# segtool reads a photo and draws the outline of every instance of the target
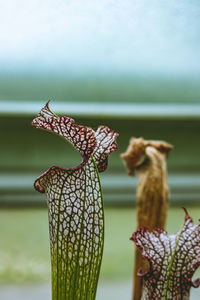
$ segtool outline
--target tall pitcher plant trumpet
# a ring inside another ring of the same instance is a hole
[[[54,132],[70,142],[80,153],[83,160],[81,164],[73,168],[62,168],[58,166],[52,166],[35,181],[34,185],[36,190],[42,193],[46,193],[48,208],[50,240],[52,278],[52,300],[95,300],[102,257],[104,240],[104,214],[103,199],[99,173],[106,169],[109,155],[118,148],[115,140],[119,134],[105,126],[100,126],[96,132],[90,127],[76,125],[73,119],[65,116],[57,116],[49,108],[48,102],[32,122],[35,127]]]

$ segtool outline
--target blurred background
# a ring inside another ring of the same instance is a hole
[[[0,298],[4,300],[11,299],[50,299],[50,261],[48,235],[48,222],[45,196],[36,192],[33,188],[34,179],[54,164],[64,167],[71,167],[80,163],[80,155],[71,146],[59,137],[32,127],[30,122],[49,99],[51,109],[56,113],[73,117],[78,124],[91,126],[95,129],[103,123],[119,133],[118,143],[119,150],[111,155],[107,171],[101,175],[105,204],[106,232],[105,248],[98,295],[98,299],[130,299],[133,262],[133,245],[129,238],[135,229],[135,191],[138,178],[129,178],[119,154],[125,151],[132,136],[163,140],[172,143],[175,147],[168,159],[168,170],[171,195],[168,222],[168,232],[172,233],[178,230],[183,222],[184,214],[180,207],[185,206],[196,222],[200,215],[200,67],[200,3],[196,0],[117,0],[87,0],[83,1],[77,0],[28,0],[0,1],[0,142]],[[199,299],[200,291],[194,290],[191,299]]]

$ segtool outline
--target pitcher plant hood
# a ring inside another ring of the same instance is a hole
[[[51,176],[58,170],[66,173],[70,173],[76,170],[78,171],[80,169],[86,164],[92,155],[94,159],[97,166],[99,172],[103,172],[107,167],[108,160],[108,156],[114,151],[118,150],[118,147],[115,141],[119,134],[105,126],[99,126],[96,132],[90,127],[83,126],[75,124],[75,122],[72,118],[64,116],[57,116],[49,109],[49,100],[41,110],[35,119],[33,119],[32,123],[35,127],[47,130],[55,133],[61,136],[68,141],[73,145],[75,149],[79,151],[83,160],[81,164],[73,168],[62,168],[54,165],[47,170],[46,172],[36,179],[34,186],[39,192],[44,193],[45,191],[45,186],[48,179]]]

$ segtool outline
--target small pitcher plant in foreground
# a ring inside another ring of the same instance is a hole
[[[102,257],[104,238],[104,213],[102,191],[98,172],[102,172],[106,169],[108,156],[117,149],[116,139],[118,134],[105,126],[100,126],[96,132],[90,127],[76,125],[73,119],[65,116],[59,117],[52,112],[49,107],[49,102],[46,105],[32,122],[35,127],[45,129],[56,133],[69,141],[80,153],[83,160],[81,164],[76,167],[69,169],[62,168],[57,166],[50,167],[46,172],[36,179],[34,186],[38,191],[47,195],[49,222],[52,277],[52,300],[94,300],[96,296],[96,292]]]
[[[132,236],[130,240],[133,240],[142,253],[143,257],[147,259],[149,263],[149,270],[143,273],[141,269],[138,275],[144,278],[144,285],[143,289],[142,300],[190,300],[190,290],[192,286],[196,288],[200,286],[200,278],[199,278],[192,282],[192,276],[200,264],[200,222],[198,225],[194,225],[192,219],[185,209],[185,218],[183,226],[181,230],[175,234],[168,236],[166,232],[162,229],[157,228],[150,233],[146,227],[139,228]]]
[[[165,228],[167,214],[169,190],[167,179],[167,172],[166,159],[173,146],[163,141],[144,140],[143,138],[138,138],[132,137],[127,150],[124,154],[120,154],[126,163],[128,174],[133,177],[138,170],[139,174],[139,179],[136,196],[137,208],[137,228],[144,226],[148,226],[149,230],[152,230],[156,227]],[[148,265],[146,261],[141,255],[138,249],[136,249],[135,256],[135,261],[133,283],[133,293],[132,300],[140,300],[142,292],[143,278],[137,276],[137,274],[140,267],[144,270],[148,268]]]

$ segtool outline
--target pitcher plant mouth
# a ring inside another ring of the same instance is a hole
[[[91,300],[95,299],[98,280],[102,258],[104,238],[104,217],[103,198],[99,176],[99,172],[103,172],[107,168],[108,156],[117,149],[116,139],[119,134],[105,126],[99,126],[96,133],[92,128],[75,124],[74,119],[64,116],[57,116],[49,109],[49,101],[32,122],[35,127],[48,130],[58,134],[68,141],[80,152],[82,159],[82,163],[74,168],[62,168],[58,166],[51,166],[47,171],[37,178],[34,184],[36,190],[47,195],[49,222],[52,275],[52,300],[67,300],[75,299],[80,300]]]
[[[192,219],[189,215],[186,209],[184,209],[185,213],[185,219],[181,230],[175,234],[168,236],[165,230],[157,228],[150,232],[146,226],[139,229],[132,235],[131,239],[140,250],[143,257],[147,259],[149,263],[149,270],[143,274],[141,269],[139,270],[138,275],[144,277],[144,285],[142,299],[148,300],[153,299],[157,300],[166,299],[178,299],[189,300],[190,288],[195,287],[196,288],[200,286],[200,278],[199,278],[192,282],[192,277],[200,264],[200,221],[198,225],[194,225]]]

